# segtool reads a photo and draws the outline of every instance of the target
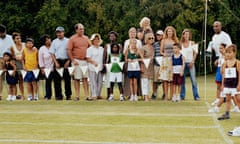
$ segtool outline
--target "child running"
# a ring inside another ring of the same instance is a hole
[[[37,93],[38,89],[37,84],[37,79],[34,74],[33,71],[33,70],[38,69],[38,51],[36,47],[34,47],[34,42],[32,38],[27,38],[26,41],[26,48],[24,48],[23,53],[22,63],[23,65],[24,70],[27,71],[25,78],[24,76],[24,81],[27,82],[28,96],[28,100],[30,101],[34,100],[38,100],[38,96]]]
[[[118,44],[114,43],[111,46],[111,52],[109,56],[109,63],[111,63],[110,76],[109,81],[110,79],[110,97],[108,99],[109,101],[113,101],[114,99],[113,90],[115,82],[117,82],[120,94],[119,100],[122,101],[124,101],[123,93],[122,78],[122,72],[121,68],[118,63],[123,61],[123,56],[120,52],[120,46]]]
[[[11,54],[7,52],[3,54],[4,64],[5,65],[3,65],[6,72],[6,81],[8,85],[8,94],[7,101],[15,101],[16,99],[17,89],[16,85],[18,82],[18,73],[16,72],[17,68],[16,67],[15,60],[13,59]]]
[[[143,58],[142,54],[138,51],[137,44],[137,40],[135,39],[130,39],[128,50],[126,50],[125,57],[126,55],[125,60],[128,64],[127,69],[127,73],[128,77],[130,80],[130,101],[138,101],[137,91],[138,89],[137,79],[141,78],[140,77],[140,66],[139,61],[142,61],[143,59]]]
[[[225,52],[226,60],[224,63],[222,67],[222,86],[223,94],[227,95],[226,96],[226,112],[222,116],[218,117],[218,120],[221,120],[230,119],[230,115],[229,112],[231,104],[231,98],[236,96],[237,94],[240,90],[240,79],[239,73],[240,75],[240,69],[239,65],[240,63],[236,58],[237,50],[237,46],[233,44],[227,47]]]
[[[174,54],[172,56],[173,79],[173,95],[172,100],[173,102],[177,102],[181,100],[180,95],[181,91],[181,87],[183,83],[184,79],[184,74],[185,60],[184,56],[180,53],[181,47],[182,46],[178,43],[174,43],[176,44],[173,44],[173,50]]]

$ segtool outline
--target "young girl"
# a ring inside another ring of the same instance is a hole
[[[16,65],[14,59],[12,59],[12,57],[10,53],[7,52],[3,54],[4,62],[4,66],[3,64],[5,71],[6,69],[6,80],[9,87],[8,91],[8,95],[7,100],[10,101],[15,101],[16,99],[17,89],[16,85],[18,82],[18,75],[16,71]]]
[[[120,94],[120,101],[123,101],[124,99],[123,95],[122,78],[122,72],[121,68],[118,63],[123,61],[123,56],[120,52],[120,46],[118,44],[114,43],[111,46],[111,52],[108,59],[109,59],[109,63],[111,63],[112,64],[110,72],[110,76],[109,81],[110,79],[110,97],[107,99],[110,101],[114,100],[113,90],[115,82],[117,82]]]
[[[27,71],[25,78],[24,76],[24,81],[27,82],[28,95],[28,99],[29,101],[34,100],[38,100],[38,96],[37,93],[38,89],[37,84],[37,79],[34,74],[33,71],[33,70],[38,69],[38,51],[36,47],[34,47],[34,42],[32,38],[27,38],[26,41],[26,46],[23,51],[22,60],[23,68],[26,72]]]
[[[96,100],[98,96],[99,97],[101,96],[101,92],[102,86],[103,75],[101,72],[103,68],[103,59],[104,49],[99,45],[102,43],[101,36],[98,34],[93,34],[90,39],[91,41],[91,45],[87,50],[87,51],[86,55],[89,68],[89,78],[91,87],[91,91],[93,99]],[[93,100],[89,97],[88,96],[86,100]]]
[[[226,60],[223,65],[222,68],[222,86],[223,94],[226,95],[226,112],[222,116],[218,117],[218,120],[223,120],[228,119],[230,118],[229,109],[230,111],[231,99],[233,97],[235,97],[240,90],[240,66],[239,68],[240,63],[236,58],[237,50],[237,46],[233,44],[227,47],[225,52]]]
[[[128,64],[127,71],[128,78],[130,79],[130,101],[138,101],[137,92],[138,87],[137,83],[137,79],[141,78],[140,77],[140,66],[139,61],[142,61],[143,57],[141,53],[139,51],[137,47],[137,40],[135,39],[130,39],[129,44],[128,50],[126,50],[125,57],[126,55],[125,60]]]
[[[180,53],[181,47],[181,45],[177,43],[176,42],[173,46],[173,49],[174,53],[172,57],[173,74],[173,94],[172,101],[175,102],[180,101],[181,86],[182,86],[184,79],[183,75],[184,73],[185,60],[184,56]]]
[[[153,79],[154,70],[153,63],[154,53],[154,49],[152,45],[154,41],[154,34],[152,33],[147,33],[144,38],[144,42],[145,44],[140,50],[141,54],[142,53],[145,60],[150,59],[148,67],[144,64],[142,62],[142,68],[141,79],[141,83],[142,95],[144,96],[144,100],[147,101],[149,101],[150,83],[150,79]]]

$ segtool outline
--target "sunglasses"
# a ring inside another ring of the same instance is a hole
[[[149,37],[148,40],[153,40],[154,38],[153,37]]]

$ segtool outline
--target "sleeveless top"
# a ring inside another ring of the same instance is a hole
[[[238,84],[238,79],[237,64],[237,60],[233,67],[229,67],[227,66],[225,67],[224,76],[224,87],[229,88],[236,88]]]
[[[128,71],[140,71],[140,66],[138,61],[134,62],[128,62]],[[128,59],[132,59],[132,60],[140,58],[140,56],[134,53],[131,53],[131,50],[128,51],[128,57],[127,55]]]
[[[121,72],[121,68],[118,63],[121,62],[123,57],[122,54],[118,54],[118,56],[113,56],[115,55],[110,54],[110,63],[112,63],[111,72],[116,73]]]
[[[181,73],[182,69],[183,62],[182,59],[182,54],[180,54],[179,57],[174,57],[174,55],[172,55],[172,59],[173,71],[174,74]]]
[[[33,52],[29,52],[27,48],[24,48],[23,52],[25,56],[25,67],[27,71],[31,71],[37,68],[38,67],[37,54],[37,50],[38,49],[34,48],[35,50]]]
[[[173,51],[173,43],[164,43],[164,53],[166,53],[168,57],[171,57],[172,56],[174,52]]]
[[[191,41],[189,41],[189,46],[188,47],[184,47],[182,44],[181,54],[182,52],[182,54],[185,58],[185,62],[187,63],[191,63],[193,59],[193,48],[191,46]]]
[[[22,43],[22,49],[20,50],[17,49],[16,44],[13,45],[13,49],[14,53],[17,58],[22,58],[22,54],[23,50],[25,47],[25,43]]]

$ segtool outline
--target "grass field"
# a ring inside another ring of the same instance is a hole
[[[215,92],[215,85],[213,76],[207,76],[206,98],[205,93],[204,77],[198,77],[198,82],[201,101],[193,101],[191,86],[188,80],[188,92],[185,100],[177,103],[160,101],[160,98],[155,101],[146,102],[142,101],[136,102],[131,102],[127,101],[123,102],[116,101],[110,102],[104,100],[89,102],[82,99],[78,102],[72,101],[58,101],[52,100],[48,101],[44,101],[42,96],[40,101],[19,101],[9,102],[5,100],[0,101],[0,144],[8,143],[15,144],[19,143],[30,144],[46,144],[50,143],[65,144],[85,144],[94,143],[92,144],[111,143],[139,143],[194,144],[236,144],[240,143],[240,137],[228,137],[226,132],[240,125],[240,115],[236,113],[231,113],[231,120],[219,121],[216,118],[224,112],[225,105],[222,106],[221,113],[215,114],[211,114],[207,112],[210,103],[214,100]],[[163,92],[160,88],[159,95]],[[103,95],[107,92],[103,91]],[[40,84],[40,91],[42,89]]]

